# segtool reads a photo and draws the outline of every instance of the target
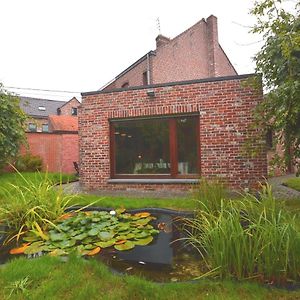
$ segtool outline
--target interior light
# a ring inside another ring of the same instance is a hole
[[[113,134],[118,135],[121,133],[117,131]]]
[[[121,133],[121,136],[124,137],[126,136],[126,133]]]
[[[128,138],[132,138],[132,135],[128,135]]]

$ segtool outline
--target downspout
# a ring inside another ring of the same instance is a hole
[[[147,53],[147,85],[150,85],[151,84],[150,71],[150,55],[151,54]]]

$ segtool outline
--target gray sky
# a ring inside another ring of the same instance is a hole
[[[255,21],[248,13],[253,4],[253,0],[205,0],[153,0],[149,1],[139,0],[113,0],[109,1],[91,0],[0,0],[0,7],[1,15],[0,20],[1,36],[0,59],[0,80],[5,86],[24,87],[39,89],[77,91],[90,91],[98,89],[139,58],[149,51],[155,49],[155,37],[159,34],[156,19],[160,18],[161,34],[173,38],[201,19],[213,14],[218,17],[219,35],[219,41],[239,74],[254,72],[254,65],[250,59],[261,45],[258,38],[248,33],[249,27]],[[59,93],[55,94],[51,92],[43,93],[35,91],[14,90],[23,95],[56,99],[68,99],[74,95]]]

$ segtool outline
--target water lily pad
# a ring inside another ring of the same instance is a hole
[[[18,254],[23,254],[28,247],[29,247],[30,243],[26,243],[24,244],[20,247],[11,249],[9,252],[9,253],[13,255]]]
[[[148,212],[139,212],[141,213],[136,213],[134,216],[141,218],[145,218],[150,216],[150,213]]]
[[[135,240],[132,242],[136,245],[144,246],[149,244],[153,241],[153,237],[152,236],[148,236],[148,237],[141,239]]]
[[[96,236],[98,233],[99,232],[97,228],[92,228],[92,229],[88,231],[88,235],[91,236]]]
[[[89,256],[92,256],[98,254],[101,250],[101,248],[99,247],[97,247],[95,248],[86,254]]]
[[[143,218],[135,221],[135,224],[138,225],[146,225],[153,219],[150,217],[146,217],[148,218]]]
[[[145,231],[142,231],[136,234],[135,235],[136,240],[137,239],[144,238],[150,236],[150,234],[149,233]]]
[[[135,245],[134,243],[130,241],[126,241],[126,242],[122,244],[114,245],[114,247],[116,250],[123,251],[132,249],[136,246]]]
[[[105,242],[100,242],[94,243],[95,245],[100,247],[102,248],[106,248],[110,247],[114,245],[116,241],[117,240],[113,239]]]
[[[58,247],[62,249],[63,249],[67,248],[72,247],[76,244],[76,240],[72,239],[68,239],[70,240],[60,241],[62,242],[58,243]]]
[[[61,249],[56,249],[52,251],[47,255],[54,256],[62,256],[67,254],[68,253]]]
[[[67,237],[65,233],[51,233],[50,236],[51,241],[61,241],[67,239]]]
[[[24,254],[31,255],[29,254],[34,254],[40,252],[42,252],[44,249],[44,242],[40,241],[36,242],[35,242],[30,245],[24,250]]]
[[[81,234],[80,234],[76,236],[74,236],[74,239],[77,240],[83,240],[87,237],[87,233],[83,233]]]
[[[114,236],[115,234],[112,232],[100,232],[98,235],[98,237],[102,240],[100,241],[105,241],[103,242],[111,240]]]

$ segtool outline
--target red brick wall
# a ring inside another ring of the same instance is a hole
[[[100,188],[107,189],[151,189],[172,188],[183,189],[188,187],[183,185],[159,185],[145,184],[141,185],[135,184],[117,184],[107,183],[110,176],[110,153],[109,118],[128,118],[142,116],[168,115],[173,114],[198,112],[200,117],[200,129],[201,175],[207,177],[222,177],[234,188],[242,188],[256,185],[257,181],[267,175],[267,164],[265,150],[257,158],[250,158],[243,154],[245,142],[249,136],[255,136],[257,143],[252,145],[254,150],[258,147],[263,138],[261,132],[253,130],[249,125],[253,122],[252,111],[258,102],[262,100],[262,91],[253,90],[245,81],[249,78],[245,75],[222,78],[215,80],[201,80],[185,83],[157,85],[152,87],[155,93],[155,99],[149,98],[146,93],[147,89],[143,88],[136,88],[120,91],[87,93],[83,95],[83,101],[79,116],[80,153],[81,173],[81,183],[85,188],[94,189]]]
[[[222,76],[236,75],[237,74],[226,55],[219,44],[218,39],[218,32],[217,17],[211,16],[205,20],[203,19],[188,29],[171,40],[165,39],[163,44],[157,46],[155,55],[150,55],[150,70],[151,76],[150,80],[152,84],[180,81]],[[124,83],[128,82],[130,86],[139,86],[143,85],[143,81],[142,76],[143,72],[147,71],[147,58],[103,89],[107,91],[112,89],[121,88]]]
[[[71,111],[73,107],[76,108],[78,108],[80,104],[80,102],[75,98],[73,98],[64,105],[60,108],[61,113],[59,114],[64,115],[71,115]]]
[[[43,160],[44,170],[48,169],[49,173],[50,172],[76,173],[73,166],[73,161],[79,161],[78,134],[71,134],[49,133],[26,133],[29,149],[30,153],[34,155],[39,155]],[[20,152],[24,154],[27,150],[23,146]]]

